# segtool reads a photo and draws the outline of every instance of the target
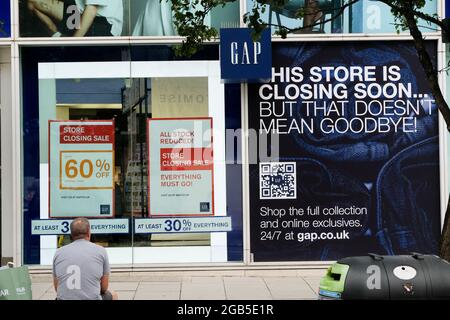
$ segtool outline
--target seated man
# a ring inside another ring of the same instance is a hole
[[[122,0],[27,0],[28,10],[38,18],[52,36],[70,36],[74,37],[95,36],[121,36],[123,25],[123,5]],[[77,14],[78,19],[74,19]]]
[[[106,250],[102,247],[90,242],[91,233],[89,221],[85,218],[77,218],[70,224],[71,235],[73,242],[59,249],[54,256],[53,265],[54,286],[57,293],[57,300],[118,300],[117,294],[112,291],[108,291],[109,276],[110,270],[108,256]]]

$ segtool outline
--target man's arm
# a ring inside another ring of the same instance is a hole
[[[58,29],[56,25],[51,18],[50,18],[44,14],[37,10],[36,9],[35,13],[39,20],[40,19],[43,23],[44,25],[48,30],[50,34],[51,35],[52,35],[57,32],[58,32]]]
[[[108,290],[109,282],[110,268],[108,255],[105,249],[103,248],[102,247],[103,263],[103,275],[101,278],[101,294],[103,294]]]
[[[103,275],[101,279],[101,294],[103,294],[108,290],[109,282],[109,274],[105,274],[107,275]]]
[[[97,14],[97,6],[93,5],[87,5],[81,17],[80,28],[76,30],[73,36],[76,37],[84,37],[92,25],[93,22]]]
[[[58,281],[56,277],[54,275],[53,277],[53,283],[55,291],[57,292],[58,286]]]
[[[57,293],[58,285],[58,280],[56,276],[56,261],[58,254],[58,252],[54,255],[53,260],[52,268],[53,282],[54,288]]]

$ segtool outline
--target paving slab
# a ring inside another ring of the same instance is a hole
[[[224,277],[224,283],[226,295],[227,299],[232,300],[245,300],[249,299],[254,300],[271,300],[272,297],[268,288],[266,284],[262,278],[238,277]]]
[[[181,290],[181,300],[225,300],[226,298],[225,290],[223,281],[195,281],[193,282],[183,282]]]
[[[303,277],[306,278],[306,277],[311,278],[320,278],[324,276],[325,276],[326,272],[327,272],[328,266],[322,268],[316,269],[309,269],[297,270],[297,276]]]
[[[136,291],[135,300],[179,300],[180,298],[181,286],[181,282],[140,282],[138,287]]]
[[[317,299],[320,280],[325,273],[325,269],[305,270],[297,270],[285,269],[283,270],[255,270],[223,272],[219,271],[177,272],[170,273],[160,272],[139,272],[129,273],[125,272],[113,273],[110,278],[110,289],[118,292],[121,300],[157,300],[161,299],[172,300],[186,299],[191,300],[227,300],[238,300],[249,299],[253,300],[292,299]],[[54,300],[56,295],[52,282],[52,276],[43,274],[32,275],[32,284],[33,300]]]
[[[284,270],[249,270],[245,271],[245,276],[250,277],[281,277],[279,276],[286,277],[293,277],[297,276],[297,270],[291,270],[288,269]]]
[[[321,278],[313,277],[315,278],[307,277],[302,278],[305,280],[316,294],[318,294],[320,283]]]
[[[223,286],[223,277],[216,277],[218,276],[210,277],[196,277],[198,276],[194,277],[184,278],[183,283],[187,282],[188,283],[207,284],[222,284]]]
[[[163,282],[157,281],[159,282],[147,281],[140,281],[137,290],[140,290],[144,288],[147,289],[157,289],[162,290],[160,289],[171,291],[179,291],[181,286],[181,282]]]
[[[136,292],[137,291],[116,291],[117,295],[118,293],[119,300],[134,300],[134,299]]]
[[[180,298],[180,293],[178,292],[161,292],[147,291],[137,290],[133,300],[179,300]]]
[[[111,275],[110,278],[110,282],[164,282],[182,282],[185,277],[180,275],[172,276],[150,275],[132,275],[127,277],[127,276],[120,275],[120,276]]]
[[[54,300],[56,299],[56,295],[55,293],[51,293],[49,294],[47,293],[45,294],[38,299],[39,300]]]
[[[289,277],[291,278],[283,277],[275,278],[269,277],[263,278],[266,283],[273,298],[274,299],[314,299],[317,297],[315,293],[311,288],[306,281],[301,278],[295,277]]]
[[[54,287],[53,282],[49,288],[46,293],[56,293],[56,291]]]
[[[110,290],[119,291],[133,291],[137,290],[139,283],[140,282],[110,282],[109,284],[109,288]]]
[[[53,276],[50,274],[30,274],[30,277],[32,281],[32,283],[45,283],[52,282],[53,280]]]
[[[48,283],[32,283],[31,290],[32,288],[32,296],[33,300],[37,300],[47,292],[52,286],[52,284],[47,282]]]

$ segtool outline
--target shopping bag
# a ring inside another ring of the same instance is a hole
[[[13,268],[4,268],[0,269],[0,300],[32,300],[31,279],[26,265],[21,267]]]

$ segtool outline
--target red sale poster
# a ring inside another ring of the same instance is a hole
[[[83,217],[100,218],[114,217],[114,121],[49,121],[49,214],[51,218]]]
[[[148,188],[149,186],[149,215],[154,216],[214,216],[214,204],[213,181],[214,176],[212,126],[212,118],[183,118],[181,119],[148,119],[147,126],[147,132],[149,167]]]

